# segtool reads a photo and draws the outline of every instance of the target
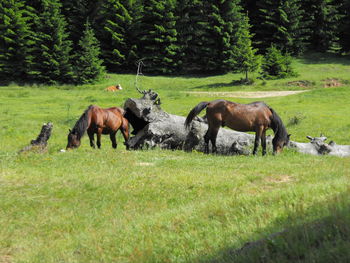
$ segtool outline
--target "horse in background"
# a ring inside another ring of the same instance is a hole
[[[120,90],[122,90],[123,89],[121,85],[119,84],[118,84],[114,86],[110,86],[105,89],[107,91],[114,92]]]
[[[97,136],[97,147],[100,148],[101,146],[101,134],[109,134],[112,143],[112,147],[116,149],[117,148],[116,133],[120,129],[123,135],[127,149],[128,149],[129,129],[129,124],[127,119],[123,117],[124,113],[124,110],[118,107],[114,107],[103,109],[99,107],[94,105],[90,105],[81,116],[74,126],[72,130],[69,130],[68,141],[66,149],[71,149],[79,147],[81,143],[81,139],[86,131],[89,137],[91,147],[95,148],[94,135],[96,132]]]
[[[275,135],[272,141],[274,154],[282,152],[284,146],[285,146],[289,143],[290,133],[289,135],[281,119],[273,109],[268,106],[263,102],[255,102],[248,104],[241,104],[232,102],[225,100],[215,100],[210,102],[201,102],[190,111],[185,121],[185,126],[188,128],[191,122],[202,110],[206,108],[206,115],[208,123],[208,129],[204,137],[205,143],[205,153],[209,154],[209,140],[211,141],[213,154],[217,152],[216,141],[217,135],[220,127],[226,126],[234,130],[244,132],[251,131],[255,132],[255,138],[253,154],[257,154],[258,147],[261,139],[262,151],[262,155],[266,155],[266,130],[270,128],[273,130]]]

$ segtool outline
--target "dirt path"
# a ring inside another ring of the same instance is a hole
[[[261,91],[243,92],[239,91],[235,92],[210,92],[200,91],[184,92],[190,94],[203,96],[224,97],[245,98],[258,98],[275,97],[292,95],[302,93],[310,90],[301,90],[299,91]]]

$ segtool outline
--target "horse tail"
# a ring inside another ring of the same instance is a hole
[[[185,121],[185,126],[187,129],[190,125],[190,124],[196,115],[197,115],[205,108],[206,108],[209,103],[210,102],[201,102],[193,108],[189,113]]]
[[[84,112],[80,117],[73,128],[72,132],[77,134],[80,139],[85,133],[89,125],[89,114],[90,110],[95,106],[91,105],[84,111]]]
[[[275,136],[275,138],[280,137],[287,135],[287,132],[285,127],[281,119],[277,113],[270,107],[269,106],[269,110],[270,110],[272,114],[270,117],[271,123],[271,127],[274,132]]]

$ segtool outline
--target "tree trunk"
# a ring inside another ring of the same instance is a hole
[[[193,120],[188,130],[184,127],[185,117],[174,115],[163,111],[160,106],[160,100],[157,93],[150,90],[147,92],[143,92],[143,97],[139,99],[135,99],[131,98],[126,101],[124,106],[125,112],[125,116],[129,121],[133,128],[133,135],[128,142],[130,149],[148,149],[156,147],[163,149],[181,150],[190,151],[195,150],[201,152],[205,150],[204,136],[208,128],[205,119],[197,117]],[[247,155],[251,153],[254,145],[254,135],[223,128],[220,128],[216,141],[217,147],[217,153],[224,155]],[[302,153],[317,155],[324,155],[326,154],[340,156],[350,156],[350,146],[344,145],[336,145],[333,141],[329,144],[325,143],[325,137],[319,137],[311,138],[311,143],[306,143],[290,142],[290,147]],[[267,140],[268,147],[271,147],[272,138],[268,135]]]
[[[46,151],[47,149],[47,142],[49,139],[50,138],[53,126],[54,125],[50,122],[46,124],[44,123],[39,134],[35,140],[31,140],[31,141],[30,145],[27,146],[20,150],[20,152],[24,152],[31,151],[39,152],[41,153]]]

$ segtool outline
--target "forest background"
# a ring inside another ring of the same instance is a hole
[[[98,0],[3,0],[0,4],[0,82],[64,84],[69,83],[82,84],[96,81],[106,72],[122,73],[135,72],[135,63],[142,59],[146,65],[145,72],[152,74],[181,75],[196,74],[221,74],[229,72],[245,72],[258,70],[259,59],[272,45],[283,54],[298,56],[309,50],[320,52],[332,52],[343,55],[350,51],[350,0],[263,0],[259,1],[245,0],[210,0],[206,1],[190,0]]]

